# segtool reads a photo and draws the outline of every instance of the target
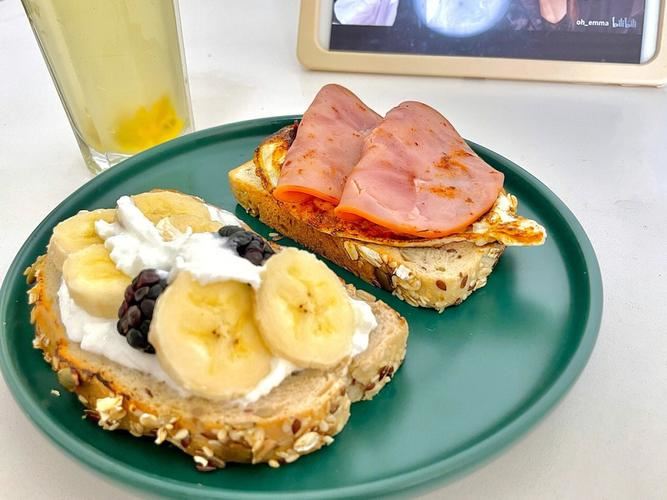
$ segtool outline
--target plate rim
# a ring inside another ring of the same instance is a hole
[[[337,488],[280,492],[242,490],[204,486],[146,473],[111,457],[60,427],[23,389],[18,368],[10,357],[6,322],[0,322],[0,370],[13,398],[32,423],[66,454],[95,472],[122,484],[136,489],[173,497],[185,495],[190,498],[219,498],[256,499],[279,498],[302,499],[316,495],[320,498],[359,497],[390,493],[395,495],[444,483],[487,462],[524,436],[562,400],[581,374],[592,352],[599,332],[603,308],[603,288],[600,268],[592,245],[584,229],[569,208],[543,183],[523,168],[501,155],[481,145],[468,141],[474,150],[501,163],[526,181],[559,212],[571,230],[579,246],[586,269],[590,300],[587,317],[578,346],[565,367],[552,382],[550,386],[508,423],[471,446],[457,452],[453,455],[414,470],[369,482]],[[14,280],[23,276],[22,261],[38,235],[62,209],[71,198],[93,191],[114,177],[122,175],[137,163],[152,162],[187,144],[191,148],[223,135],[229,136],[239,132],[252,133],[252,129],[279,126],[299,118],[301,115],[284,115],[252,119],[212,127],[183,136],[141,153],[98,175],[71,193],[43,218],[21,246],[8,269],[0,289],[0,316],[4,318],[9,306],[10,289]]]

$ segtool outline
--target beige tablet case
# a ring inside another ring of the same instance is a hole
[[[665,3],[661,1],[656,53],[649,62],[642,64],[601,63],[499,58],[465,57],[335,51],[331,51],[322,47],[318,39],[318,29],[321,15],[331,15],[321,12],[320,0],[302,0],[301,7],[297,53],[300,62],[308,68],[319,70],[462,77],[552,81],[588,83],[659,86],[667,84],[667,46],[665,42],[667,14]]]

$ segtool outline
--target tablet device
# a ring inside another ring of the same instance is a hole
[[[304,65],[313,69],[453,76],[651,85],[667,84],[667,54],[665,50],[665,2],[660,0],[302,0],[298,50],[299,58]]]

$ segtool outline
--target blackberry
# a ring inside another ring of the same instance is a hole
[[[134,348],[154,355],[155,350],[148,340],[148,333],[156,301],[159,295],[163,292],[167,285],[166,280],[162,279],[157,271],[153,269],[147,269],[140,272],[126,289],[123,302],[120,307],[118,313],[117,331],[126,338],[128,344]]]
[[[225,226],[221,227],[218,231],[218,234],[223,237],[228,237],[237,232],[242,231],[243,231],[243,228],[239,226],[231,225],[227,225],[229,226]]]
[[[227,238],[227,244],[233,248],[240,256],[248,260],[255,265],[261,265],[275,253],[269,244],[257,234],[237,226],[224,226],[217,231],[219,235]]]

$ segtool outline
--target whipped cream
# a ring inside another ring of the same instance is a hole
[[[105,242],[105,247],[109,250],[111,260],[115,263],[117,268],[129,276],[136,276],[141,270],[151,268],[171,273],[169,282],[181,271],[187,271],[203,285],[218,281],[231,280],[247,283],[256,288],[260,285],[260,273],[262,268],[241,257],[232,249],[224,245],[224,239],[212,233],[192,233],[191,229],[181,234],[174,228],[169,232],[175,237],[168,241],[164,240],[160,232],[153,224],[135,205],[128,196],[122,196],[117,203],[118,222],[110,223],[100,220],[95,223],[96,232]],[[230,214],[228,218],[219,210],[208,210],[223,224],[240,225],[239,220]]]
[[[189,229],[184,234],[173,227],[161,228],[167,230],[172,239],[165,240],[156,226],[139,210],[128,196],[122,196],[117,203],[117,222],[110,223],[100,220],[95,223],[96,232],[104,241],[117,268],[129,276],[135,276],[143,269],[154,268],[168,276],[170,283],[182,271],[187,271],[201,284],[230,280],[250,284],[254,289],[259,287],[264,266],[255,266],[225,245],[225,238],[211,233],[193,233]],[[122,336],[117,333],[115,320],[93,316],[76,304],[63,280],[58,292],[58,296],[61,318],[69,339],[80,344],[83,350],[98,354],[123,366],[146,373],[167,384],[184,396],[192,395],[171,378],[162,368],[156,356],[132,348]],[[240,404],[245,405],[256,401],[268,393],[299,368],[283,358],[275,357],[271,360],[271,370],[249,393],[236,401]],[[350,356],[356,356],[368,347],[370,333],[378,324],[370,306],[366,302],[350,299],[357,321],[350,351]],[[226,225],[242,225],[240,221],[229,212],[207,205],[211,219]]]
[[[80,344],[81,349],[103,356],[126,367],[134,369],[151,375],[158,380],[165,382],[180,393],[185,395],[185,390],[172,380],[161,367],[156,356],[145,353],[131,347],[127,342],[125,338],[118,334],[115,320],[93,316],[77,305],[70,295],[68,288],[63,280],[58,291],[58,299],[61,319],[69,339]]]
[[[352,339],[351,356],[353,357],[361,353],[367,349],[369,344],[370,332],[374,330],[378,325],[377,320],[369,304],[361,300],[350,299],[356,318],[356,327]]]
[[[243,225],[239,219],[229,212],[218,208],[214,206],[206,204],[207,209],[209,213],[211,220],[221,223],[224,226],[230,225],[239,226]]]
[[[135,205],[129,197],[123,196],[117,202],[117,214],[118,222],[111,223],[101,220],[95,221],[95,229],[97,233],[105,242],[105,247],[109,250],[111,259],[119,270],[129,276],[135,276],[143,269],[152,268],[165,271],[169,271],[182,245],[190,236],[192,232],[187,232],[177,236],[171,241],[165,241],[158,230],[153,224]]]
[[[262,267],[256,266],[248,260],[239,256],[236,251],[222,243],[222,238],[212,233],[197,233],[191,235],[182,245],[179,252],[174,261],[170,276],[170,280],[182,271],[187,271],[199,282],[203,285],[219,281],[232,280],[250,284],[255,289],[259,287],[261,280],[260,274]]]
[[[268,375],[258,382],[255,388],[244,396],[240,401],[243,404],[251,403],[257,401],[263,396],[267,394],[274,388],[278,386],[282,381],[295,372],[299,370],[299,368],[284,358],[273,357],[270,364],[271,369]]]
[[[271,361],[271,370],[268,375],[261,380],[254,389],[238,401],[242,404],[248,404],[256,401],[268,393],[290,375],[301,369],[287,360],[277,357],[273,357]],[[369,342],[370,332],[377,327],[377,321],[369,304],[360,300],[350,299],[357,321],[357,325],[353,334],[351,350],[350,355],[353,357],[366,350]]]
[[[192,394],[175,381],[164,371],[159,362],[157,356],[145,353],[131,347],[123,337],[117,333],[115,320],[93,316],[77,305],[71,297],[66,285],[63,280],[58,291],[58,297],[61,319],[69,339],[80,344],[81,349],[100,355],[125,367],[137,370],[150,375],[160,381],[164,382],[184,397],[192,396]],[[271,370],[257,385],[253,390],[236,401],[242,406],[256,401],[268,393],[290,375],[299,370],[296,366],[282,358],[274,357],[271,361]]]

